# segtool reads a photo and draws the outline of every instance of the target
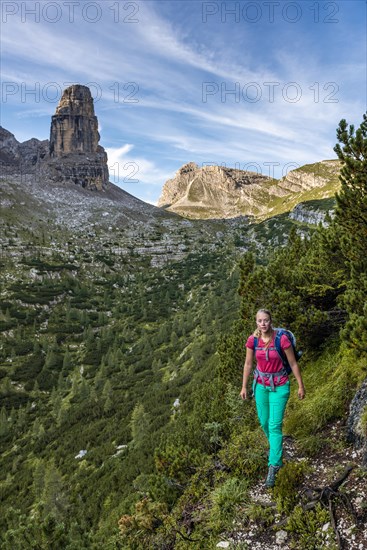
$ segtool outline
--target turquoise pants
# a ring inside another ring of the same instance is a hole
[[[278,466],[282,465],[283,436],[282,431],[282,427],[285,409],[290,393],[290,385],[289,381],[283,385],[275,387],[275,391],[271,391],[270,387],[257,383],[254,389],[254,393],[257,411],[261,426],[264,431],[269,443],[270,448],[269,453],[268,465]]]

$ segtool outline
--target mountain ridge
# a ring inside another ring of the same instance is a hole
[[[325,160],[317,163],[305,165],[290,172],[279,180],[253,172],[219,166],[204,166],[200,167],[194,162],[187,163],[180,168],[172,179],[167,180],[163,187],[158,204],[167,210],[191,218],[209,219],[214,217],[221,218],[229,218],[241,215],[249,215],[261,220],[276,214],[288,211],[295,207],[297,203],[318,198],[331,198],[340,187],[338,177],[341,163],[337,160]]]

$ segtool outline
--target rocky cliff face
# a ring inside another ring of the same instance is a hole
[[[337,160],[325,160],[314,164],[302,166],[301,168],[288,172],[288,174],[277,182],[276,186],[270,188],[271,193],[277,194],[280,196],[285,196],[291,193],[302,193],[309,190],[325,188],[330,184],[338,184],[338,178],[340,171],[340,162]],[[328,191],[325,189],[326,195]]]
[[[48,180],[60,183],[72,183],[91,190],[105,190],[109,185],[109,177],[106,152],[99,144],[98,122],[94,112],[93,100],[89,88],[79,85],[73,85],[65,90],[51,122],[50,140],[40,141],[34,138],[22,143],[18,142],[12,133],[0,127],[0,167],[2,175],[32,175],[37,181]]]
[[[338,176],[340,169],[340,163],[336,160],[318,162],[313,165],[307,165],[290,172],[280,180],[273,179],[256,173],[217,166],[210,166],[200,167],[192,162],[185,165],[176,173],[174,178],[167,181],[164,186],[158,204],[176,213],[193,218],[229,218],[241,215],[249,215],[262,219],[284,212],[291,211],[299,202],[332,197],[339,186]],[[324,218],[324,212],[319,219]]]
[[[255,214],[262,207],[260,203],[255,205],[252,197],[258,194],[259,189],[267,186],[274,181],[271,178],[252,172],[228,168],[220,166],[209,166],[199,167],[196,163],[190,162],[179,169],[174,178],[167,181],[164,186],[157,206],[164,206],[170,210],[180,214],[195,218],[229,218],[247,214]],[[263,208],[267,208],[264,203]]]
[[[347,423],[347,440],[352,443],[356,449],[362,448],[362,464],[366,469],[367,465],[367,435],[366,424],[367,402],[367,378],[366,378],[355,395],[350,405],[350,412]]]
[[[55,114],[52,118],[50,136],[50,156],[53,158],[76,153],[97,153],[100,136],[98,132],[98,122],[94,112],[93,98],[88,87],[79,85],[73,85],[66,89],[61,98]]]
[[[35,173],[41,162],[49,157],[49,144],[48,140],[41,141],[37,139],[33,138],[22,143],[18,142],[13,134],[4,128],[0,127],[0,169],[2,175],[13,174],[26,174]]]
[[[329,222],[325,220],[328,218],[332,218],[334,214],[334,209],[330,208],[326,210],[322,210],[315,208],[313,208],[304,203],[300,203],[290,212],[289,217],[292,219],[297,221],[301,223],[305,223],[313,225],[319,225],[320,223],[325,227],[329,226]]]
[[[50,136],[50,157],[47,167],[48,174],[53,180],[73,183],[89,189],[101,191],[107,187],[109,178],[107,163],[107,155],[105,151],[99,144],[98,122],[94,110],[93,98],[88,87],[79,85],[72,85],[64,91],[55,114],[52,118]]]
[[[9,167],[9,172],[12,168],[15,169],[19,164],[19,143],[13,134],[4,128],[0,126],[0,165],[2,172],[5,168]]]

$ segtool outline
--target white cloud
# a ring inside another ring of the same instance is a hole
[[[110,181],[124,188],[128,188],[133,185],[152,185],[162,187],[164,183],[171,175],[171,173],[158,167],[152,161],[137,155],[129,155],[134,146],[130,144],[126,144],[118,148],[107,148],[108,163],[110,174]]]

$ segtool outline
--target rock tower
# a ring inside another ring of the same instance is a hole
[[[51,121],[50,144],[50,157],[60,157],[67,154],[79,153],[96,153],[98,150],[98,145],[100,137],[98,130],[98,122],[94,112],[93,98],[88,87],[80,85],[73,85],[65,90],[56,109],[56,112]]]
[[[107,163],[107,155],[104,149],[99,144],[98,120],[95,115],[93,99],[88,87],[80,85],[73,85],[64,90],[64,91],[51,122],[49,151],[50,157],[48,165],[52,179],[59,181],[72,182],[86,188],[94,190],[101,190],[107,187],[109,177]]]

